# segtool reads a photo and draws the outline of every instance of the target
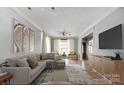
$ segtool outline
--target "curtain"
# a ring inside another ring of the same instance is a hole
[[[41,32],[41,47],[40,51],[42,54],[43,50],[43,32]]]
[[[46,36],[45,32],[43,32],[43,36],[42,45],[42,53],[46,53]]]
[[[46,52],[49,53],[51,52],[51,39],[48,35],[46,38]]]

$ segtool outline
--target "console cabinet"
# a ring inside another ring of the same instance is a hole
[[[102,75],[104,76],[113,82],[113,84],[124,84],[124,60],[111,60],[110,58],[106,58],[101,56],[98,56],[94,55],[96,56],[91,56],[89,60],[89,64],[91,67],[92,68]]]

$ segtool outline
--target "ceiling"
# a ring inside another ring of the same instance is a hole
[[[59,32],[65,31],[71,34],[72,35],[68,35],[68,37],[77,37],[84,31],[92,25],[94,24],[103,18],[104,18],[104,16],[111,13],[115,8],[109,7],[55,7],[55,10],[52,10],[51,7],[31,7],[31,10],[30,10],[26,7],[20,7],[16,8],[13,8],[27,18],[29,19],[27,20],[33,21],[31,22],[40,29],[44,30],[47,33],[51,36],[57,38],[63,37],[62,36]]]

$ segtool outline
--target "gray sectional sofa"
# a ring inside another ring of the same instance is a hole
[[[8,67],[2,67],[2,70],[10,73],[14,76],[13,77],[10,82],[10,84],[17,84],[15,85],[20,84],[18,85],[23,84],[29,84],[43,71],[47,66],[47,62],[56,62],[56,68],[64,68],[65,66],[65,61],[61,59],[59,58],[61,57],[56,58],[55,54],[51,53],[43,53],[39,54],[34,54],[28,55],[21,57],[12,58],[6,59],[6,62],[8,62],[7,65],[8,63]],[[37,63],[36,67],[35,68],[31,68],[30,66],[26,64],[27,65],[21,64],[19,67],[18,65],[20,61],[18,61],[24,59],[28,60],[31,56],[32,57],[36,59]]]

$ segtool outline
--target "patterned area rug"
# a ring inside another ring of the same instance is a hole
[[[52,81],[53,79],[53,77],[54,73],[49,70],[45,69],[32,83],[32,85],[39,85],[43,83],[45,83],[49,81]]]
[[[83,70],[81,66],[76,64],[69,64],[71,65],[67,65],[66,68],[66,73],[68,77],[68,81],[74,84],[84,84],[82,85],[87,84],[91,84],[89,83],[94,84],[95,84],[95,81],[90,80],[90,77],[88,73],[84,70]]]
[[[42,85],[42,83],[45,83],[49,81],[64,81],[69,82],[75,85],[89,85],[104,84],[110,84],[112,83],[107,80],[103,79],[91,79],[90,75],[84,70],[83,70],[81,66],[77,64],[70,64],[66,66],[65,69],[55,69],[55,70],[51,72],[51,71],[47,69],[42,72],[36,79],[32,84],[35,85]]]
[[[77,84],[86,85],[111,85],[112,83],[112,82],[104,77],[95,79],[91,79],[93,78],[88,74],[89,73],[85,70],[81,68],[83,67],[77,64],[70,64],[66,66],[66,72],[68,77],[68,81],[73,83],[74,84],[79,85]]]

